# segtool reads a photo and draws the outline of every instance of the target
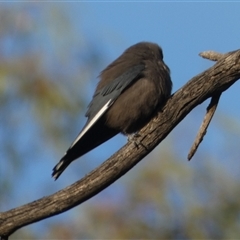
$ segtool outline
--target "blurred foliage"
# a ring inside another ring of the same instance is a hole
[[[41,4],[37,3],[5,4],[1,2],[0,11],[0,18],[1,22],[0,31],[0,120],[2,128],[0,130],[0,144],[1,158],[9,160],[1,166],[1,181],[0,192],[1,196],[11,196],[10,192],[11,178],[21,176],[27,163],[25,159],[29,158],[33,152],[41,158],[41,152],[57,150],[64,144],[64,140],[72,141],[71,137],[76,130],[72,126],[79,121],[78,117],[82,115],[81,110],[86,101],[81,94],[81,89],[88,87],[85,79],[96,78],[96,69],[100,60],[93,45],[85,39],[81,38],[78,42],[74,39],[75,31],[72,27],[70,17],[67,13],[67,8],[49,4]],[[47,145],[43,151],[43,143]],[[69,122],[74,123],[69,127]]]
[[[83,33],[76,33],[69,4],[46,4],[34,2],[17,4],[0,4],[0,121],[1,125],[0,134],[1,167],[0,202],[1,211],[8,209],[12,203],[15,207],[19,205],[19,196],[16,192],[25,175],[31,182],[29,165],[39,164],[36,159],[46,159],[46,155],[52,154],[63,146],[65,142],[72,141],[71,137],[76,134],[78,123],[83,114],[82,107],[86,105],[86,99],[82,97],[90,86],[87,80],[96,78],[99,69],[100,55],[97,44],[91,39],[85,39]],[[213,239],[240,238],[240,229],[239,176],[230,171],[221,164],[217,164],[217,159],[201,147],[201,153],[196,155],[190,164],[185,161],[179,152],[191,142],[188,126],[182,129],[182,133],[167,140],[156,150],[125,176],[101,193],[81,206],[61,215],[24,228],[14,233],[11,239],[85,239],[114,238],[123,239],[141,238],[150,239]],[[225,138],[218,150],[225,153],[230,164],[234,151]],[[225,120],[220,127],[224,129],[224,134],[229,137],[227,126],[230,119]],[[42,194],[49,194],[45,185],[50,185],[38,182],[38,193],[41,188],[47,191]],[[239,132],[239,124],[235,123],[234,133]],[[226,148],[221,147],[225,145],[230,148],[230,154]],[[30,191],[27,185],[23,187]],[[177,150],[177,146],[182,148]],[[84,8],[83,4],[79,5]]]

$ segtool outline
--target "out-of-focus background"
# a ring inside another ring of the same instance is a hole
[[[240,45],[240,3],[227,3],[133,2],[83,2],[71,3],[45,3],[37,2],[15,3],[0,3],[0,173],[0,211],[5,211],[53,193],[80,179],[126,143],[126,137],[118,136],[71,164],[56,182],[51,179],[51,171],[80,131],[85,121],[84,114],[96,85],[99,72],[131,45],[141,41],[155,42],[162,46],[164,53],[164,60],[170,68],[175,92],[191,78],[214,64],[197,56],[201,51],[214,50],[223,53],[238,49]],[[11,239],[75,239],[88,238],[131,239],[136,238],[175,239],[240,238],[240,153],[239,144],[240,140],[239,81],[228,90],[223,94],[218,108],[207,134],[197,153],[191,161],[187,162],[187,155],[203,118],[209,100],[196,108],[183,120],[159,146],[133,169],[107,189],[83,204],[65,213],[23,228],[15,233]]]

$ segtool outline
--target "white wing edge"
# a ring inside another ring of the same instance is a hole
[[[75,140],[70,147],[71,149],[80,139],[93,125],[105,112],[112,104],[114,102],[110,102],[113,100],[111,98],[99,111],[88,124],[81,132]]]

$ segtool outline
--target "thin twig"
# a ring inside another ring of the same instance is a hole
[[[203,139],[203,138],[207,132],[207,129],[214,114],[216,110],[221,94],[221,93],[218,94],[214,95],[211,99],[211,101],[208,107],[207,106],[207,111],[203,121],[200,127],[199,131],[193,144],[189,152],[188,157],[189,162],[194,155]]]
[[[216,95],[214,95],[211,99],[211,101],[208,107],[207,106],[207,111],[203,121],[200,127],[199,131],[193,144],[189,152],[188,157],[189,162],[196,152],[206,133],[207,133],[207,129],[214,114],[216,110],[221,93],[220,93]],[[199,56],[204,57],[202,58],[208,59],[213,61],[217,61],[221,59],[224,55],[225,54],[218,53],[214,51],[204,51],[199,54]]]
[[[202,58],[208,59],[214,61],[218,61],[222,56],[223,58],[224,54],[218,53],[214,51],[205,51],[200,53],[199,52],[199,56],[204,57]]]

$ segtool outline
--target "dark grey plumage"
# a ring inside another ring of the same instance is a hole
[[[163,61],[163,54],[161,49],[157,44],[146,42],[140,42],[128,48],[125,52],[102,71],[100,75],[100,80],[94,93],[93,98],[89,105],[86,113],[87,121],[81,132],[60,161],[54,168],[52,175],[56,180],[60,175],[71,162],[119,133],[130,134],[137,132],[150,120],[155,113],[165,102],[171,93],[172,85],[169,68]]]

